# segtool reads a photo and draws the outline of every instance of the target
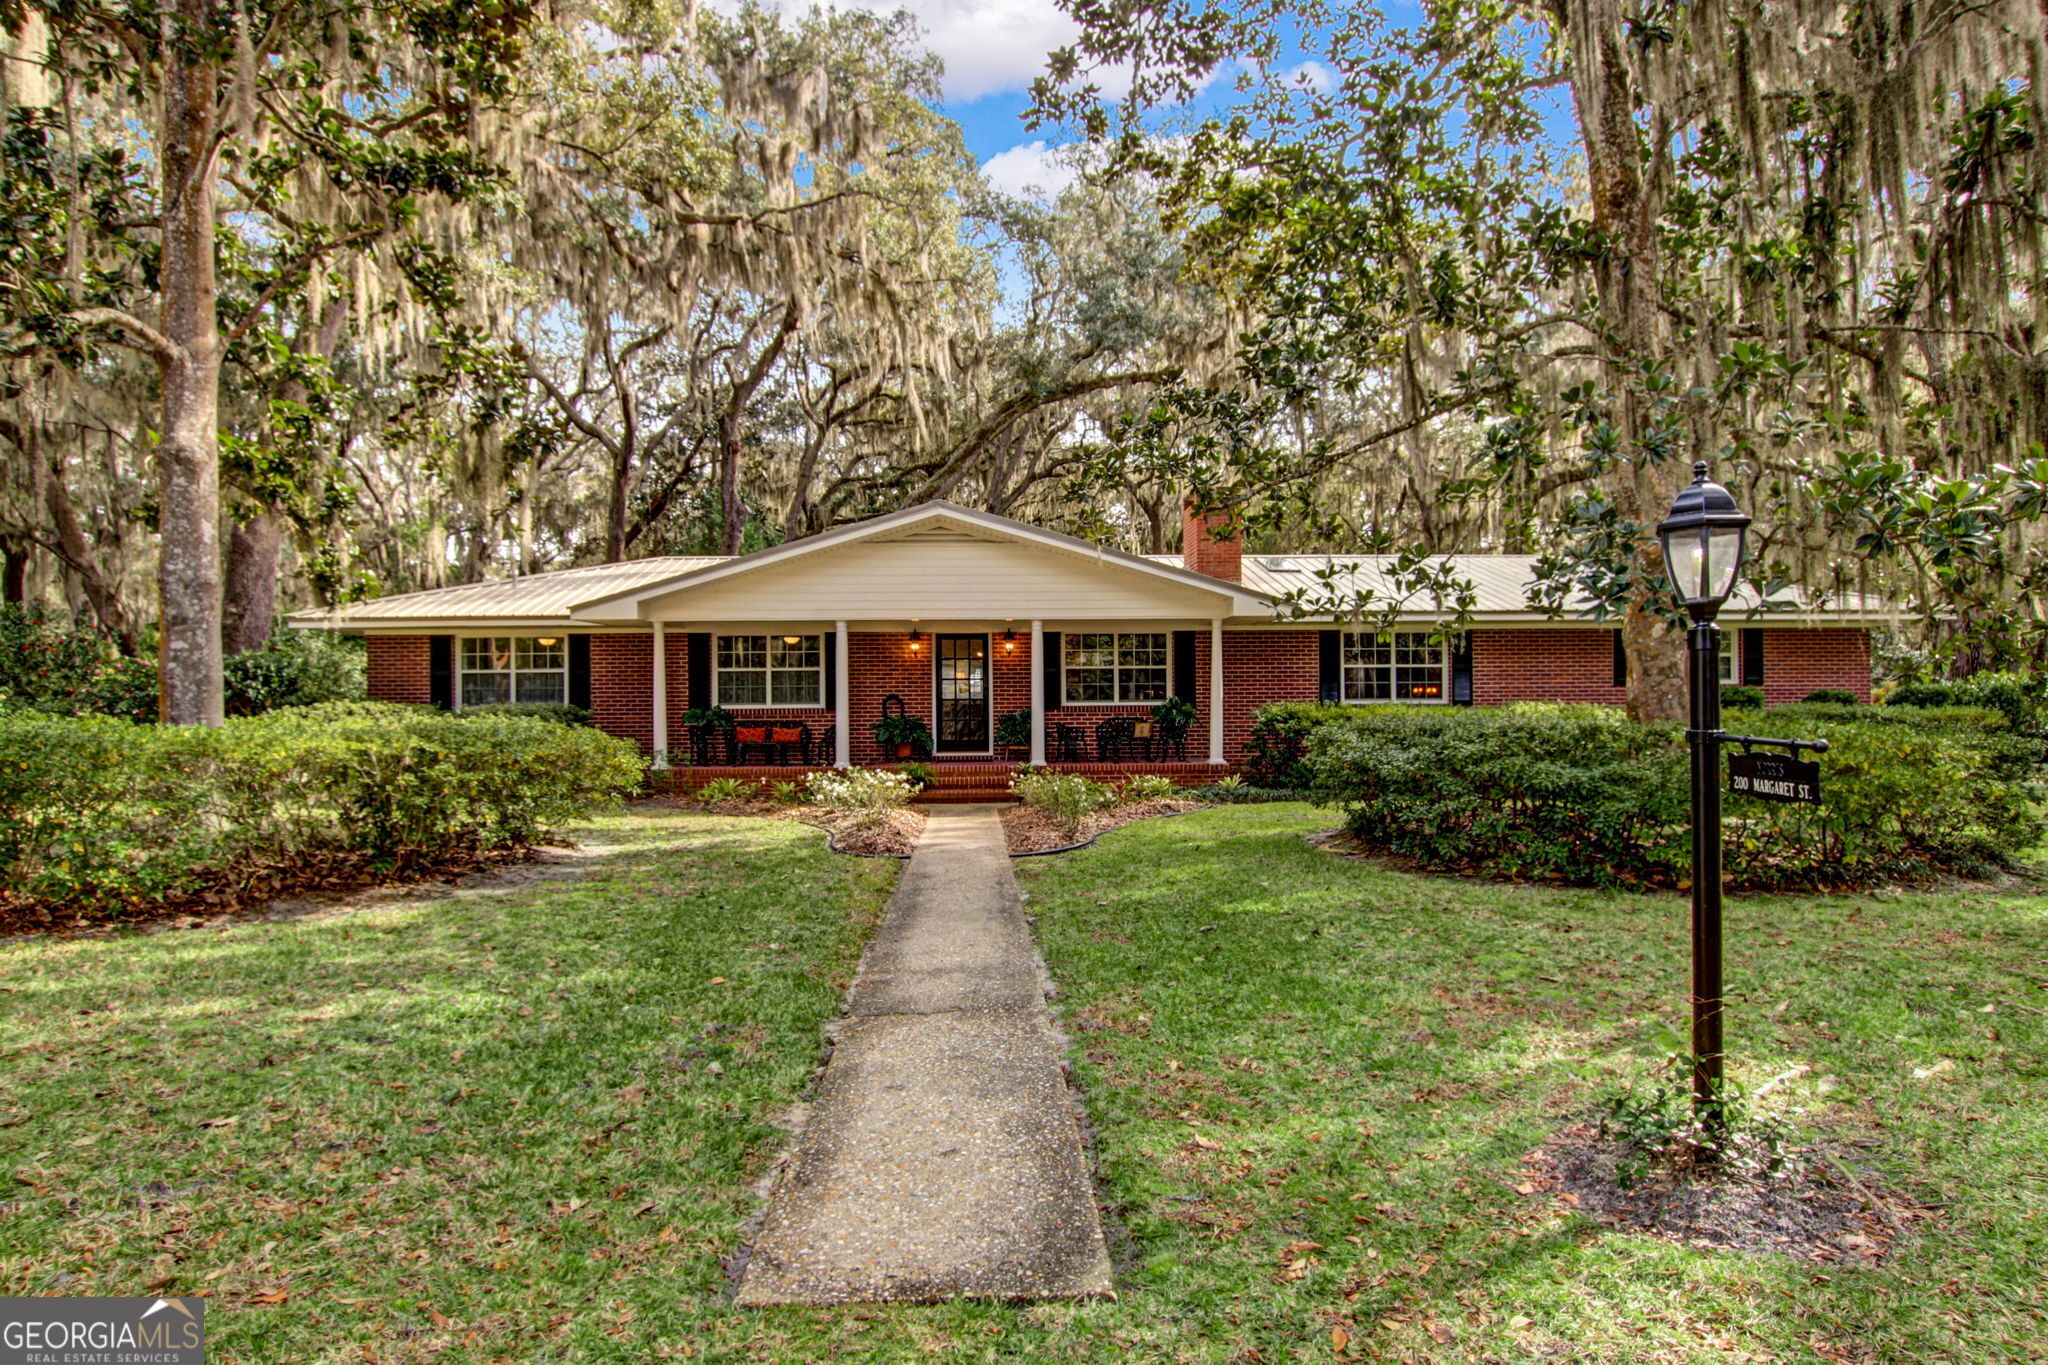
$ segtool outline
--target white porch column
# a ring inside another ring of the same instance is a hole
[[[1046,699],[1044,693],[1044,636],[1042,620],[1036,619],[1031,621],[1030,686],[1031,731],[1029,761],[1033,766],[1042,766],[1045,762],[1045,719]]]
[[[653,623],[652,688],[652,728],[653,768],[664,769],[668,767],[667,679],[665,623],[658,620]]]
[[[1224,752],[1224,684],[1223,621],[1215,617],[1212,621],[1209,702],[1209,762],[1217,766],[1226,763]]]
[[[849,637],[846,620],[836,621],[833,646],[835,663],[836,691],[834,698],[834,765],[843,770],[851,766],[850,749],[850,712]]]

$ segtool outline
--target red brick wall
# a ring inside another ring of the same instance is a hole
[[[1319,630],[1224,632],[1224,756],[1233,764],[1243,762],[1253,713],[1259,706],[1276,701],[1316,701],[1320,694]],[[1200,638],[1200,691],[1206,726],[1208,680],[1207,633]]]
[[[373,700],[409,703],[431,703],[430,638],[426,635],[370,636],[367,640],[367,692]]]
[[[1871,675],[1869,632],[1863,628],[1764,629],[1764,690],[1767,704],[1773,705],[1801,701],[1809,692],[1824,688],[1850,690],[1866,703],[1870,697]]]
[[[892,693],[901,697],[906,713],[932,723],[933,664],[931,635],[926,631],[916,652],[912,652],[907,632],[853,633],[848,636],[850,684],[844,689],[849,707],[851,759],[857,767],[896,761],[893,751],[885,755],[872,737],[872,725],[880,718],[883,699]]]
[[[1613,686],[1612,628],[1583,628],[1476,630],[1472,632],[1473,701],[1479,705],[1534,700],[1623,704],[1627,689]]]
[[[593,724],[606,732],[635,742],[644,753],[652,750],[652,632],[645,634],[596,634],[591,637],[591,707]],[[679,637],[669,637],[667,659],[670,668],[678,667]]]

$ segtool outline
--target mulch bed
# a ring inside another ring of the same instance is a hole
[[[298,854],[288,863],[251,861],[207,874],[197,886],[169,897],[87,907],[43,902],[0,890],[0,936],[95,937],[140,929],[201,928],[225,919],[262,917],[276,901],[310,898],[334,899],[371,888],[449,880],[536,859],[541,851],[530,847],[483,850],[459,846],[429,854],[411,853],[394,864],[376,862],[364,854],[346,851]]]
[[[1660,1169],[1626,1184],[1616,1170],[1637,1154],[1624,1139],[1602,1137],[1596,1124],[1582,1122],[1563,1129],[1553,1140],[1523,1157],[1526,1176],[1518,1192],[1549,1197],[1609,1226],[1697,1246],[1782,1254],[1817,1262],[1875,1263],[1915,1220],[1933,1212],[1903,1204],[1873,1188],[1873,1180],[1827,1148],[1787,1149],[1780,1169],[1767,1173],[1729,1170],[1682,1177]]]
[[[709,804],[678,797],[656,797],[641,803],[715,814],[792,820],[828,831],[834,851],[865,856],[908,857],[926,825],[926,813],[915,808],[898,809],[871,816],[824,810],[811,805],[779,803],[763,797],[749,797]]]
[[[1076,832],[1068,832],[1036,808],[1022,805],[1006,808],[1002,814],[1011,855],[1048,852],[1084,844],[1105,832],[1137,820],[1181,813],[1203,807],[1203,802],[1179,798],[1157,798],[1110,808],[1087,817]]]

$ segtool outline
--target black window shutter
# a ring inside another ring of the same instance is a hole
[[[1746,686],[1761,687],[1764,683],[1764,632],[1762,628],[1745,628],[1741,631],[1742,657],[1742,683]]]
[[[686,661],[689,709],[702,710],[712,706],[712,636],[708,633],[692,632],[687,634]]]
[[[1047,711],[1058,709],[1063,705],[1064,700],[1061,689],[1062,634],[1055,631],[1045,631],[1042,635],[1044,655],[1042,660],[1044,705]]]
[[[568,637],[568,701],[570,705],[588,711],[591,707],[592,697],[591,674],[591,643],[589,635],[573,634]]]
[[[1627,684],[1627,665],[1623,631],[1617,629],[1612,632],[1612,686],[1624,688]]]
[[[454,705],[454,636],[445,634],[429,636],[430,700],[432,704],[446,710],[452,710]]]
[[[1176,631],[1171,633],[1172,695],[1194,702],[1197,694],[1197,631]]]
[[[1327,630],[1319,632],[1319,697],[1323,703],[1335,703],[1342,701],[1342,630]]]
[[[1473,677],[1472,673],[1473,635],[1468,632],[1455,637],[1452,647],[1451,663],[1452,667],[1451,699],[1454,705],[1469,706],[1473,704]]]
[[[827,709],[836,707],[837,657],[837,631],[827,631],[822,638],[823,668],[823,704]]]

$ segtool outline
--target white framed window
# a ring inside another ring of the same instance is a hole
[[[1161,702],[1168,697],[1168,634],[1163,632],[1116,633],[1069,633],[1062,637],[1062,705]]]
[[[1429,632],[1396,632],[1383,639],[1376,632],[1345,632],[1342,652],[1343,700],[1352,704],[1385,701],[1443,703],[1449,700],[1447,652],[1441,640],[1433,639]]]
[[[823,636],[818,634],[719,635],[715,640],[714,699],[723,708],[776,706],[811,707],[823,706]]]
[[[1739,640],[1737,631],[1723,630],[1720,634],[1718,660],[1718,679],[1722,685],[1734,685],[1742,682],[1739,662]]]
[[[462,637],[459,642],[459,708],[516,702],[562,704],[567,702],[567,642],[563,636],[526,636],[518,637]]]

